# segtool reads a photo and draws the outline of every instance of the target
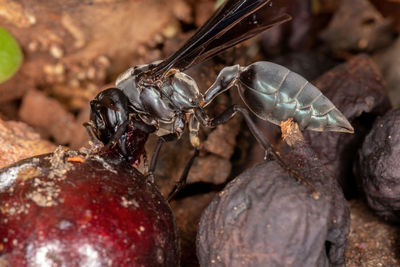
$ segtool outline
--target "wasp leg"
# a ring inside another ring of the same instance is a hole
[[[196,147],[193,154],[187,163],[183,172],[179,180],[175,185],[174,187],[168,195],[168,197],[167,199],[169,203],[179,191],[183,189],[186,185],[187,178],[189,173],[190,169],[194,162],[194,160],[198,155],[200,150],[197,148]]]
[[[211,119],[206,115],[203,109],[199,108],[195,110],[195,116],[203,126],[208,127],[214,127],[220,124],[226,123],[228,121],[238,112],[242,114],[246,123],[252,134],[256,139],[259,144],[263,147],[266,152],[266,154],[272,156],[281,166],[285,170],[290,174],[296,179],[300,181],[306,180],[294,170],[287,166],[279,155],[272,146],[263,135],[254,122],[251,118],[247,110],[237,105],[233,105],[216,117]]]
[[[189,120],[188,126],[189,130],[189,134],[190,142],[191,144],[194,148],[199,149],[201,145],[201,142],[198,136],[199,128],[200,124],[199,122],[194,115],[195,114],[191,114]]]
[[[117,130],[107,144],[104,145],[103,150],[104,151],[106,151],[110,149],[115,146],[126,131],[127,126],[130,124],[134,127],[147,133],[151,133],[155,131],[155,127],[153,126],[146,125],[145,123],[131,120],[126,120],[120,125],[119,125]],[[121,146],[121,149],[124,149],[124,146]]]
[[[130,117],[130,121],[133,127],[142,131],[149,134],[152,133],[154,133],[156,131],[156,127],[152,125],[149,125],[143,122],[134,120],[133,121]]]
[[[257,127],[253,120],[251,118],[247,110],[237,105],[233,105],[227,109],[215,118],[211,119],[206,115],[202,109],[196,109],[195,114],[197,118],[203,126],[208,127],[216,127],[217,125],[226,123],[228,121],[238,112],[243,116],[246,123],[252,134],[256,139],[258,143],[262,146],[268,155],[271,155],[277,160],[283,164],[282,160],[275,151],[271,145],[266,139]]]
[[[90,140],[92,143],[96,143],[100,142],[94,133],[95,129],[95,128],[92,123],[93,122],[87,122],[83,123],[83,125],[85,128],[89,136]]]
[[[129,120],[125,120],[121,125],[119,125],[117,130],[107,144],[104,145],[103,150],[104,151],[106,151],[110,149],[115,146],[115,145],[121,137],[125,132],[126,128],[128,125],[130,121]]]
[[[168,142],[176,140],[179,137],[175,134],[169,134],[159,137],[159,138],[157,142],[156,148],[154,149],[148,170],[147,175],[146,174],[147,178],[148,179],[152,182],[154,182],[154,170],[155,170],[158,159],[159,153],[161,149],[163,144],[166,142]]]
[[[190,169],[194,162],[194,160],[198,155],[200,150],[201,142],[198,136],[199,128],[199,122],[194,115],[195,114],[191,114],[189,120],[189,133],[190,141],[192,145],[194,148],[194,153],[186,164],[186,165],[183,171],[179,180],[174,186],[174,187],[168,195],[167,201],[168,199],[169,203],[179,191],[183,189],[186,185],[187,178],[189,173]]]

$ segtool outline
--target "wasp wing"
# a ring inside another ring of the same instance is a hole
[[[158,65],[152,70],[155,75],[162,75],[172,68],[184,70],[213,56],[224,50],[250,38],[269,28],[287,21],[291,18],[285,11],[287,4],[287,0],[227,0],[199,30],[176,52]]]

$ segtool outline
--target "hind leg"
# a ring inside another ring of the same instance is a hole
[[[228,121],[237,113],[241,113],[245,121],[252,134],[256,139],[259,144],[263,147],[266,153],[266,156],[272,156],[280,165],[285,170],[296,179],[300,181],[305,181],[305,179],[294,170],[287,165],[268,141],[257,127],[253,120],[251,118],[247,110],[237,105],[233,105],[215,118],[209,118],[202,109],[196,109],[195,112],[196,117],[203,126],[208,127],[214,127],[220,124],[226,123]]]
[[[247,110],[237,105],[233,105],[227,109],[222,113],[216,117],[211,119],[206,115],[202,109],[196,109],[195,113],[197,118],[203,126],[208,127],[215,127],[220,124],[223,124],[230,120],[237,113],[241,113],[246,123],[252,134],[260,145],[263,147],[267,154],[272,155],[275,159],[280,160],[280,158],[272,147],[272,146],[263,135],[254,122],[251,118]]]

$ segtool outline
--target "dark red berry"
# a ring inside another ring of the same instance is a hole
[[[175,222],[169,206],[153,184],[146,181],[145,177],[126,162],[116,158],[80,155],[70,152],[60,152],[28,159],[0,171],[0,266],[162,266],[179,266],[179,249]]]

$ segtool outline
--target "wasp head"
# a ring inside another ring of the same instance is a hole
[[[133,112],[130,106],[128,97],[120,90],[116,88],[109,88],[99,93],[90,103],[91,108],[90,117],[90,126],[97,139],[98,139],[109,149],[104,152],[116,152],[136,164],[139,164],[141,156],[145,153],[144,146],[148,136],[148,132],[140,126],[145,123],[130,119],[130,115]],[[111,142],[116,142],[111,146],[109,146]],[[115,135],[117,135],[117,140],[115,140]]]
[[[94,129],[93,129],[96,136],[99,140],[105,144],[107,144],[111,139],[122,124],[129,119],[129,115],[130,111],[129,106],[129,102],[128,98],[124,95],[122,91],[116,88],[109,88],[99,93],[90,103],[91,108],[90,119]]]

